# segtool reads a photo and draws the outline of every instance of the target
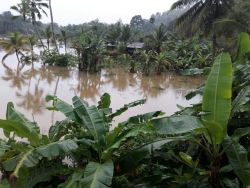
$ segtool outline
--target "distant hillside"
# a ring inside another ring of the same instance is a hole
[[[13,19],[13,16],[10,11],[7,11],[0,14],[0,36],[6,36],[8,33],[13,32],[19,32],[25,34],[30,33],[34,33],[34,28],[31,22],[26,21],[26,22],[21,18],[20,17]],[[37,22],[38,24],[38,29],[40,30],[44,30],[48,25],[49,24],[44,24],[41,22]],[[56,31],[59,31],[59,27],[58,24],[55,24]]]
[[[162,13],[157,13],[152,15],[151,18],[155,18],[154,19],[153,23],[151,19],[144,19],[139,15],[135,15],[134,22],[132,25],[132,18],[130,23],[132,27],[142,32],[146,35],[151,33],[154,31],[155,27],[157,27],[162,23],[167,27],[169,27],[172,22],[179,16],[183,13],[184,13],[185,10],[176,10],[172,11],[166,11]],[[13,32],[19,32],[25,34],[30,33],[34,33],[34,29],[33,25],[29,22],[27,21],[23,21],[23,19],[19,17],[20,18],[13,19],[13,16],[10,11],[7,11],[0,14],[0,36],[6,36],[8,33]],[[91,22],[75,25],[69,25],[64,27],[60,27],[59,25],[55,23],[55,32],[58,33],[60,32],[60,28],[63,28],[67,30],[68,35],[73,36],[77,33],[84,30],[88,30],[93,27],[89,27],[91,26],[96,26],[101,33],[107,31],[108,27],[112,25],[108,24],[101,23],[95,20]],[[38,22],[38,29],[41,31],[45,30],[45,28],[49,25],[47,24],[43,24],[42,22]]]
[[[185,9],[177,9],[179,10],[166,11],[162,13],[157,13],[152,15],[151,18],[152,16],[155,20],[155,25],[158,26],[162,23],[167,26],[169,26],[172,22],[186,11]]]

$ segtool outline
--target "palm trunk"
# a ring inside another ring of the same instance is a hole
[[[48,51],[50,51],[50,47],[48,46],[50,45],[49,38],[47,38],[47,43]]]
[[[35,31],[42,46],[44,51],[46,50],[45,47],[44,43],[43,42],[39,32],[37,28],[36,23],[33,22],[32,24],[33,24]]]
[[[49,0],[49,6],[50,12],[51,22],[52,36],[55,43],[56,49],[58,54],[60,54],[59,51],[57,44],[57,43],[54,30],[54,23],[53,16],[52,7],[51,0]]]
[[[67,52],[67,48],[66,50],[67,45],[67,41],[65,39],[64,41],[65,51],[65,55]]]
[[[20,60],[20,59],[18,55],[18,51],[16,49],[15,52],[18,62],[18,66],[19,68]]]

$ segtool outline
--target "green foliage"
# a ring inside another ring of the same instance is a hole
[[[2,61],[4,61],[9,55],[16,54],[16,56],[19,63],[20,61],[19,55],[23,56],[22,52],[25,51],[29,51],[29,49],[27,45],[29,44],[29,39],[25,36],[17,32],[16,33],[12,33],[10,34],[8,39],[0,39],[0,45],[6,53],[7,54],[3,56]]]
[[[88,188],[107,188],[111,186],[111,184],[113,176],[114,166],[112,161],[111,160],[102,164],[91,162],[86,166],[84,174],[84,178],[82,181],[82,186]]]
[[[172,135],[183,134],[194,131],[202,127],[202,125],[199,119],[195,117],[190,116],[186,116],[182,115],[184,116],[173,116],[165,118],[158,119],[152,120],[152,122],[158,134],[168,135]]]
[[[240,64],[245,63],[247,54],[250,53],[250,39],[248,34],[246,33],[241,33],[240,36],[239,43],[238,54],[237,59],[237,63]]]
[[[226,148],[225,152],[234,171],[241,181],[246,187],[250,185],[250,179],[249,181],[250,173],[250,163],[248,159],[248,152],[239,142],[239,138],[235,138],[235,136],[231,137],[227,137],[223,142],[223,147]],[[250,134],[248,127],[248,131],[243,133],[247,134],[245,135]],[[243,130],[243,131],[247,131],[247,130]]]
[[[69,54],[58,54],[55,52],[46,52],[48,51],[44,52],[43,57],[42,55],[43,63],[46,64],[47,64],[51,66],[59,66],[63,67],[74,66],[76,63],[76,59],[73,55]]]
[[[18,162],[12,175],[13,175],[17,178],[21,176],[22,173],[21,172],[22,168],[30,168],[36,166],[42,158],[46,158],[49,160],[51,160],[56,157],[65,155],[69,154],[73,151],[77,149],[78,147],[74,141],[70,140],[64,140],[62,141],[55,142],[45,145],[46,146],[41,146],[27,152],[21,156]]]
[[[203,98],[202,110],[207,114],[203,116],[202,120],[210,135],[212,143],[220,144],[227,133],[227,126],[231,111],[232,84],[232,80],[233,74],[231,59],[229,54],[223,53],[217,57],[213,66],[211,72],[208,77],[205,87]]]
[[[103,137],[105,133],[105,129],[107,125],[105,123],[102,116],[101,115],[96,106],[89,106],[78,97],[75,97],[71,100],[73,100],[74,110],[81,120],[80,120],[82,125],[83,124],[85,128],[87,128],[89,132],[97,142],[99,147],[103,147],[102,146],[104,143]]]
[[[179,27],[179,31],[186,34],[190,34],[194,33],[199,30],[209,32],[213,29],[213,24],[216,19],[220,18],[226,15],[226,13],[230,11],[234,4],[234,0],[216,0],[212,2],[209,0],[179,0],[172,5],[171,10],[181,8],[188,7],[188,10],[181,15],[177,20],[176,22],[176,26]]]

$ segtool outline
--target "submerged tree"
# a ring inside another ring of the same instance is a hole
[[[46,37],[48,52],[50,49],[50,41],[52,37],[52,32],[50,28],[50,26],[46,27],[44,31],[44,36]]]
[[[60,41],[62,41],[63,42],[65,50],[65,55],[67,52],[67,41],[68,37],[66,31],[66,30],[61,29],[60,32],[61,30]]]
[[[24,51],[29,51],[30,49],[28,47],[29,43],[29,39],[25,36],[21,34],[16,32],[11,34],[10,35],[8,39],[1,39],[0,41],[0,45],[4,50],[6,53],[2,59],[3,62],[9,55],[16,54],[17,59],[18,61],[18,65],[21,62],[20,55],[22,56],[25,55],[21,52]]]

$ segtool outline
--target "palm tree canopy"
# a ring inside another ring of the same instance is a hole
[[[8,56],[16,52],[25,51],[29,51],[30,49],[28,47],[29,43],[29,39],[25,36],[17,32],[15,33],[11,33],[8,39],[1,39],[0,41],[0,45],[6,53],[6,54],[3,58],[3,60]]]
[[[185,32],[189,32],[193,33],[200,30],[205,31],[207,34],[213,27],[213,25],[214,21],[225,16],[228,11],[231,10],[234,5],[235,1],[236,0],[178,0],[177,2],[172,5],[171,9],[186,8],[188,10],[177,19],[176,25],[180,27],[181,30],[185,29]]]
[[[21,0],[21,3],[18,4],[14,6],[11,6],[10,9],[14,10],[19,13],[22,17],[25,22],[29,16],[30,18],[30,6],[29,8],[30,1],[28,0]]]
[[[43,0],[21,0],[21,3],[17,4],[16,6],[12,6],[11,9],[16,11],[21,15],[24,20],[27,20],[29,17],[34,25],[35,21],[36,23],[37,18],[40,19],[42,18],[42,13],[47,16],[47,14],[45,10],[49,8],[48,4]]]

